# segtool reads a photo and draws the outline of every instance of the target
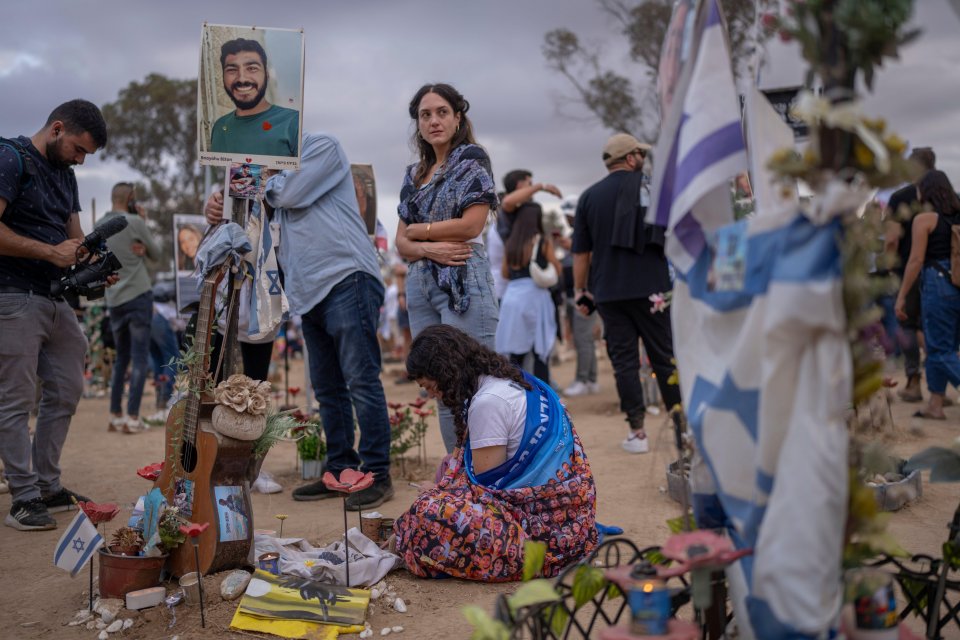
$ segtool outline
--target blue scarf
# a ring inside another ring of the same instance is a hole
[[[545,383],[523,371],[524,379],[534,387],[526,393],[526,422],[521,446],[513,456],[502,464],[478,475],[473,474],[472,453],[469,441],[469,431],[464,446],[464,463],[470,482],[494,489],[513,489],[546,485],[551,479],[558,481],[558,470],[564,480],[568,474],[561,465],[570,462],[574,446],[571,423],[556,393]]]

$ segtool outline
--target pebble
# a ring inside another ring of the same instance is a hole
[[[113,621],[105,630],[109,633],[114,633],[120,631],[123,627],[123,620],[118,620]]]
[[[105,629],[108,625],[101,620],[99,620],[95,622],[96,629],[101,630]]]
[[[128,618],[128,619],[123,620],[123,624],[122,628],[125,630],[128,629],[133,626],[134,622],[133,619]]]
[[[400,625],[398,625],[392,627],[392,632],[395,633],[399,633],[404,631],[404,627]]]
[[[362,631],[361,631],[359,635],[361,639],[369,638],[373,636],[373,632],[372,629],[366,629]]]
[[[101,618],[102,622],[109,625],[114,622],[115,618],[114,613],[106,609],[104,609],[101,614]]]
[[[407,607],[404,601],[400,598],[396,598],[393,604],[395,610],[400,613],[407,613]]]
[[[103,629],[98,636],[98,640],[106,640],[109,636],[108,632],[104,630]]]
[[[96,627],[96,622],[92,620],[90,620],[85,625],[86,629],[90,630],[94,630]]]
[[[221,583],[220,588],[220,594],[224,600],[234,600],[242,595],[245,591],[252,577],[250,573],[242,570],[238,570],[230,573]]]
[[[386,627],[381,630],[380,634],[381,636],[385,636],[390,634],[392,630],[388,627]]]

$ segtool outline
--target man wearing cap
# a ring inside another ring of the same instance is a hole
[[[642,339],[657,379],[660,391],[668,408],[680,403],[679,387],[667,383],[674,369],[670,312],[650,299],[671,289],[668,265],[663,251],[664,228],[644,223],[645,211],[642,174],[643,163],[650,146],[625,133],[613,135],[605,144],[602,157],[609,174],[585,191],[580,197],[575,214],[573,243],[575,300],[581,313],[590,314],[595,305],[604,323],[608,354],[614,369],[621,409],[627,416],[629,431],[621,446],[630,453],[645,453],[650,449],[644,428],[645,403],[639,374],[640,360],[638,340]]]

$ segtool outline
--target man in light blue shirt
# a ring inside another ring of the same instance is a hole
[[[264,196],[280,226],[279,262],[292,312],[302,316],[304,337],[309,356],[310,372],[327,442],[327,468],[336,476],[348,468],[374,472],[375,482],[370,488],[350,495],[346,507],[353,510],[378,506],[393,496],[389,461],[390,431],[385,397],[380,377],[380,352],[376,334],[377,322],[385,294],[376,254],[359,211],[349,162],[337,139],[325,134],[305,134],[300,172],[284,171],[268,179]],[[294,490],[294,500],[316,500],[338,496],[319,481]],[[218,192],[209,198],[205,211],[208,223],[217,225],[223,218],[223,197]],[[354,449],[354,409],[360,429],[359,452]]]

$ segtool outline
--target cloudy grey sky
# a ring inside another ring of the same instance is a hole
[[[200,33],[203,22],[305,29],[306,49],[304,130],[330,132],[339,138],[352,162],[373,164],[377,175],[380,217],[390,230],[395,229],[397,196],[404,166],[414,159],[408,143],[411,126],[406,110],[410,97],[423,82],[447,81],[455,85],[472,104],[470,113],[480,142],[490,153],[498,183],[506,171],[519,167],[530,168],[537,179],[556,183],[566,195],[577,193],[604,175],[599,151],[609,133],[575,106],[557,107],[558,97],[571,94],[563,79],[546,68],[540,49],[544,32],[557,27],[571,27],[589,42],[603,46],[608,60],[622,70],[638,69],[629,64],[616,25],[589,0],[488,0],[475,2],[440,0],[277,1],[273,2],[168,0],[164,2],[38,0],[6,4],[0,30],[0,135],[34,134],[55,104],[78,96],[102,104],[116,99],[119,89],[154,72],[177,78],[193,78],[198,74]],[[902,61],[880,71],[867,111],[886,117],[894,129],[915,145],[932,145],[954,182],[960,185],[960,21],[945,0],[916,0],[915,21],[926,33],[903,52]],[[77,171],[87,230],[91,199],[96,198],[98,216],[109,207],[109,189],[117,180],[137,178],[126,166],[92,157]],[[799,83],[802,74],[795,53],[780,51],[765,82],[782,85]],[[555,200],[542,194],[544,204]]]

